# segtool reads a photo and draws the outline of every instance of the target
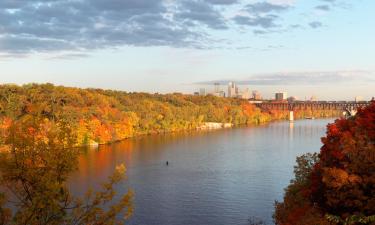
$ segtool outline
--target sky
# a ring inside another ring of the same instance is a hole
[[[353,100],[355,96],[363,96],[364,100],[375,96],[375,0],[42,0],[0,0],[0,83],[52,83],[59,85],[122,90],[132,92],[168,93],[173,92],[191,93],[205,87],[208,92],[213,91],[215,81],[221,84],[224,91],[227,83],[233,81],[239,84],[241,89],[259,90],[265,98],[271,98],[277,91],[287,91],[290,96],[296,96],[300,99],[307,99],[313,96],[323,100]]]

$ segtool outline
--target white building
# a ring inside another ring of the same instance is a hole
[[[212,94],[213,96],[220,97],[225,97],[225,91],[222,91],[220,87],[220,83],[215,83],[214,86],[214,92]]]
[[[277,92],[279,93],[275,93],[275,99],[276,101],[280,101],[287,100],[288,97],[287,92]]]
[[[251,93],[249,89],[250,88],[246,88],[246,89],[238,94],[237,95],[238,98],[245,99],[250,99],[251,97]]]
[[[206,96],[206,89],[204,88],[200,88],[199,95],[202,96]]]
[[[218,97],[225,97],[226,96],[224,91],[218,91],[220,92],[215,92],[208,95],[212,95]]]
[[[237,97],[238,93],[238,89],[237,85],[233,82],[230,82],[228,85],[228,97]]]
[[[355,102],[359,102],[364,101],[364,98],[361,96],[356,96],[355,98]]]

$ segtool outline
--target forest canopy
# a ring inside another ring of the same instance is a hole
[[[286,190],[283,203],[276,203],[275,221],[279,225],[318,225],[341,224],[339,225],[375,224],[375,102],[372,102],[370,106],[359,110],[356,116],[346,119],[342,118],[327,126],[327,136],[322,138],[323,145],[319,154],[308,154],[297,158],[297,165],[295,168],[295,178]]]
[[[229,98],[222,98],[211,96],[199,96],[176,94],[164,94],[131,93],[119,91],[96,89],[85,89],[57,86],[50,84],[28,84],[23,86],[11,85],[0,85],[0,124],[5,127],[7,123],[19,120],[26,115],[53,121],[64,121],[72,126],[72,130],[76,132],[77,138],[77,145],[86,145],[96,143],[102,144],[124,139],[138,135],[177,131],[182,130],[195,129],[204,122],[210,122],[231,123],[235,125],[264,123],[271,120],[271,115],[267,113],[262,113],[260,109],[244,100]]]

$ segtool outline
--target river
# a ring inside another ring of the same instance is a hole
[[[149,136],[132,139],[110,145],[102,146],[97,150],[86,150],[79,159],[79,170],[73,174],[70,180],[70,185],[76,194],[81,194],[90,186],[97,188],[100,183],[104,182],[118,164],[126,163],[128,180],[118,187],[118,193],[124,193],[130,186],[135,192],[135,212],[132,218],[127,224],[136,225],[246,225],[249,218],[254,217],[262,219],[269,224],[273,224],[272,218],[274,201],[282,199],[284,189],[293,177],[293,169],[296,157],[307,152],[314,152],[319,151],[321,144],[320,139],[325,133],[325,126],[334,119],[321,119],[317,120],[299,120],[291,124],[287,121],[277,122],[255,127],[245,127],[212,131],[206,131]]]

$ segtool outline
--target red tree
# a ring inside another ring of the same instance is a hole
[[[318,158],[314,158],[312,154],[297,158],[298,165],[295,169],[296,178],[290,184],[285,193],[284,202],[280,203],[276,203],[275,219],[277,224],[284,225],[298,225],[303,224],[307,225],[326,224],[375,224],[375,102],[373,102],[367,107],[359,110],[356,116],[346,119],[342,118],[327,126],[327,136],[322,138],[323,145]]]

